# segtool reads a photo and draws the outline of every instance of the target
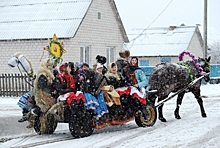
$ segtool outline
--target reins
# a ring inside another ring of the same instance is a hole
[[[28,77],[32,76],[34,74],[28,74],[27,70],[25,68],[22,63],[18,60],[18,64],[17,66],[22,76],[23,76],[21,70],[18,65],[20,64],[21,64],[21,65],[24,70],[28,75]],[[24,79],[26,83],[27,83],[31,86],[33,87],[33,85],[25,79]]]

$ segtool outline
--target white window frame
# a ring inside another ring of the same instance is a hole
[[[80,60],[81,64],[83,62],[87,62],[85,63],[90,64],[90,46],[88,46],[82,45],[84,46],[80,46]]]
[[[110,46],[106,48],[106,56],[107,62],[106,62],[108,66],[110,64],[108,63],[114,62],[115,57],[114,59],[115,55],[115,47]]]

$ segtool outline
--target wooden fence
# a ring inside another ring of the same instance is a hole
[[[31,90],[33,90],[33,80],[31,80],[28,76],[24,74],[25,75],[17,74],[0,74],[0,96],[4,96],[2,97],[9,96],[20,96],[27,92]]]
[[[3,96],[20,96],[27,92],[28,91],[33,90],[33,81],[28,78],[27,75],[15,74],[0,74],[0,97]],[[216,84],[220,83],[220,64],[211,64],[210,77],[210,84]],[[150,75],[152,70],[153,70],[154,66],[145,66],[147,67],[142,67],[142,69],[145,73],[148,79]],[[29,83],[31,84],[28,84]]]

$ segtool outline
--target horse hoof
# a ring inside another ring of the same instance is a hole
[[[176,119],[181,119],[181,117],[179,116],[175,116]]]
[[[176,119],[181,119],[181,118],[178,112],[175,110],[174,113]]]
[[[162,121],[160,122],[166,122],[166,119],[162,117],[161,117],[158,119]]]
[[[203,113],[202,116],[204,118],[208,117],[207,116],[206,113]]]

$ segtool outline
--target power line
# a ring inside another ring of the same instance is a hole
[[[174,0],[171,0],[168,4],[161,12],[162,13],[158,13],[160,14],[152,21],[148,27],[143,30],[140,34],[131,40],[128,44],[132,43],[130,47],[128,48],[126,43],[125,45],[124,43],[124,46],[128,49],[132,47],[134,45],[134,41],[138,39],[139,37],[143,35],[146,30],[156,21],[159,17],[169,6],[172,2]]]

